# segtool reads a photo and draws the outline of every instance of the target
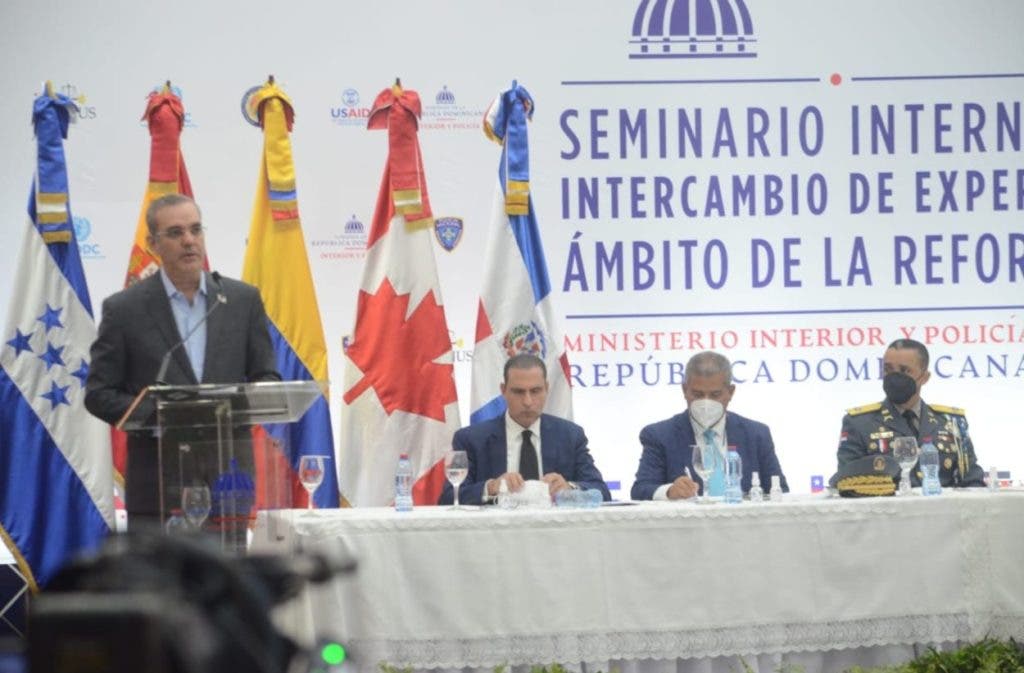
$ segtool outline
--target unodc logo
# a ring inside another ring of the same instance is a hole
[[[641,0],[633,19],[630,58],[705,58],[728,57],[757,57],[754,48],[756,43],[751,16],[744,0],[719,0],[715,2],[693,2],[689,0]]]
[[[91,223],[87,218],[75,216],[73,218],[73,225],[75,232],[76,239],[80,242],[87,240],[91,232]]]
[[[89,243],[88,240],[91,234],[91,222],[86,218],[77,216],[73,216],[73,225],[75,233],[75,237],[78,244],[80,253],[83,258],[96,259],[103,259],[99,243]]]
[[[502,341],[502,346],[509,357],[523,353],[535,355],[543,360],[546,356],[546,340],[541,328],[532,320],[529,324],[519,324],[510,329],[505,335]]]

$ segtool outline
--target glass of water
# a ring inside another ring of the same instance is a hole
[[[919,449],[916,438],[912,437],[895,437],[891,443],[891,449],[893,457],[899,462],[901,470],[899,493],[902,497],[911,493],[910,472],[918,459]]]

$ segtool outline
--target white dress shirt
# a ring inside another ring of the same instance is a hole
[[[529,428],[525,428],[514,421],[506,410],[504,415],[506,436],[506,472],[518,472],[522,445],[522,431],[529,429],[532,433],[531,440],[537,452],[538,475],[543,476],[544,472],[541,453],[540,417]],[[482,502],[489,502],[497,498],[488,494],[487,489],[486,481],[481,498]]]
[[[528,429],[532,432],[531,440],[536,450],[537,456],[538,474],[542,476],[544,472],[542,460],[540,426],[540,417],[528,428],[525,428],[512,419],[506,410],[505,415],[507,472],[519,472],[520,457],[523,441],[523,431]]]

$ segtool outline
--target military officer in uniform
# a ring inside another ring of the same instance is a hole
[[[907,436],[916,437],[922,445],[928,437],[940,452],[940,481],[943,487],[984,486],[984,472],[977,462],[964,410],[958,408],[926,403],[921,399],[921,387],[931,378],[928,371],[929,353],[922,343],[909,339],[899,339],[889,345],[883,357],[883,388],[887,398],[883,401],[849,409],[843,419],[838,451],[838,465],[840,469],[849,462],[873,453],[888,453],[893,437]],[[911,471],[911,484],[920,487],[922,475],[918,466]]]

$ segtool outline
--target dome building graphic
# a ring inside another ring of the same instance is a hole
[[[633,20],[630,58],[687,58],[756,57],[756,43],[751,16],[744,0],[640,0]]]
[[[441,105],[455,105],[455,96],[444,84],[442,90],[436,94],[435,99],[436,104]]]
[[[353,214],[351,218],[346,223],[344,227],[344,233],[348,235],[356,235],[364,233],[364,224]]]

